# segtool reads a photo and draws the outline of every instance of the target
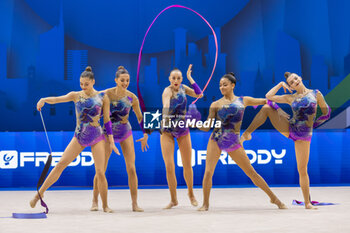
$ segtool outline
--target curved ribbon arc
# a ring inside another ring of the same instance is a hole
[[[140,49],[138,57],[137,74],[137,91],[141,108],[143,112],[147,110],[146,109],[141,93],[139,86],[139,80],[140,66],[142,54],[142,50],[145,42],[145,40],[151,28],[157,19],[162,13],[171,8],[181,8],[189,10],[196,14],[207,23],[213,34],[216,48],[215,60],[211,74],[204,88],[203,89],[201,94],[204,94],[203,93],[207,87],[214,73],[216,67],[218,55],[218,46],[216,33],[208,21],[201,15],[197,12],[190,8],[180,5],[172,5],[163,9],[153,20],[146,32],[143,39]],[[200,97],[198,97],[197,99],[192,102],[193,105],[199,98]]]

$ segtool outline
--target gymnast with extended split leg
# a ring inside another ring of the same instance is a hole
[[[251,133],[253,132],[266,121],[267,117],[269,118],[273,126],[284,136],[293,140],[294,141],[298,172],[299,172],[299,181],[303,195],[306,209],[315,209],[310,202],[309,187],[309,178],[307,170],[308,160],[309,162],[310,144],[312,135],[313,127],[316,127],[328,119],[329,119],[331,110],[325,101],[323,96],[320,91],[307,89],[304,85],[301,77],[294,73],[285,72],[286,83],[281,82],[270,90],[266,95],[266,97],[269,101],[269,105],[264,105],[245,132],[242,135],[241,142],[251,139]],[[271,102],[272,101],[279,103],[286,103],[292,106],[293,116],[289,121],[288,117],[282,117],[278,116],[279,106]],[[293,89],[297,92],[293,94],[277,95],[276,94],[280,88],[283,88],[285,92],[289,90],[291,94]],[[315,122],[315,118],[317,110],[317,105],[319,105],[323,114]]]

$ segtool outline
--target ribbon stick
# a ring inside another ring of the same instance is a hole
[[[139,86],[139,81],[140,67],[142,55],[143,45],[144,47],[145,40],[151,28],[160,15],[167,10],[173,8],[181,8],[189,10],[196,14],[208,25],[211,30],[213,34],[214,39],[216,48],[215,59],[211,74],[204,88],[203,89],[201,94],[204,94],[203,93],[207,87],[214,73],[216,67],[218,55],[218,46],[216,33],[208,21],[201,15],[197,12],[192,9],[185,6],[179,5],[172,5],[165,8],[155,17],[150,25],[147,30],[144,36],[140,49],[138,57],[137,74],[137,90],[141,108],[143,112],[146,111],[144,100],[143,100]],[[197,99],[192,102],[193,105],[199,98],[200,97],[198,97]]]

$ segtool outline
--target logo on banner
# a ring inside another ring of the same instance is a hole
[[[18,167],[18,152],[14,150],[10,150],[12,151],[0,151],[0,168],[5,169],[14,169]]]
[[[156,112],[144,112],[144,129],[160,129],[161,125],[161,119],[160,121],[161,112],[160,114],[158,109]]]
[[[15,149],[10,151],[0,151],[0,169],[15,169],[19,167],[23,167],[27,166],[31,164],[39,168],[41,163],[43,166],[46,162],[49,154],[48,152],[22,152],[18,153]],[[82,152],[67,166],[76,166],[80,165],[82,167],[92,166],[94,163],[93,157],[91,152],[85,151],[87,152]],[[62,156],[63,152],[52,152],[52,161],[51,166],[56,166]]]
[[[281,152],[278,152],[274,149],[270,150],[262,149],[258,149],[257,151],[251,150],[245,150],[246,153],[249,159],[251,164],[257,163],[258,164],[269,164],[272,160],[276,164],[283,164],[283,160],[282,159],[286,154],[286,149],[282,149]],[[206,160],[206,155],[207,151],[205,150],[197,150],[197,157],[196,155],[196,151],[192,148],[191,155],[191,165],[192,167],[196,165],[201,165],[204,163],[202,162]],[[232,158],[228,155],[228,153],[223,151],[220,156],[219,161],[224,165],[232,165],[236,164]],[[177,166],[179,167],[183,167],[180,150],[178,148],[177,153]]]

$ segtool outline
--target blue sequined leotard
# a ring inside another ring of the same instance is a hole
[[[212,135],[211,139],[216,141],[220,149],[229,152],[233,151],[241,147],[240,140],[240,131],[241,125],[243,118],[245,107],[243,103],[243,97],[237,97],[234,101],[229,104],[224,105],[217,111],[216,118],[217,121],[221,121],[221,128],[215,128]]]
[[[293,117],[289,121],[290,124],[289,129],[289,137],[294,141],[299,140],[310,141],[312,136],[313,126],[317,109],[317,90],[312,90],[304,96],[300,98],[295,98],[291,105],[293,113]]]
[[[182,84],[181,84],[178,91],[175,96],[173,96],[170,100],[170,105],[168,113],[171,117],[170,118],[172,122],[177,125],[175,127],[171,125],[171,126],[166,128],[166,127],[162,128],[162,131],[170,133],[173,137],[178,138],[182,136],[186,135],[189,133],[189,129],[187,127],[184,127],[179,126],[179,122],[183,121],[184,125],[185,126],[186,124],[185,119],[186,121],[186,112],[187,100],[186,96],[185,89]]]
[[[101,112],[103,104],[104,93],[99,93],[91,97],[86,98],[82,96],[80,92],[78,101],[75,104],[77,123],[75,131],[74,137],[76,137],[78,141],[81,145],[85,147],[94,145],[100,141],[105,139],[103,133],[102,126],[101,128],[100,122]]]
[[[111,100],[110,103],[110,107],[112,127],[114,139],[115,142],[120,142],[128,138],[132,133],[132,129],[130,124],[128,120],[127,119],[131,109],[132,105],[132,97],[126,96],[118,100]]]

